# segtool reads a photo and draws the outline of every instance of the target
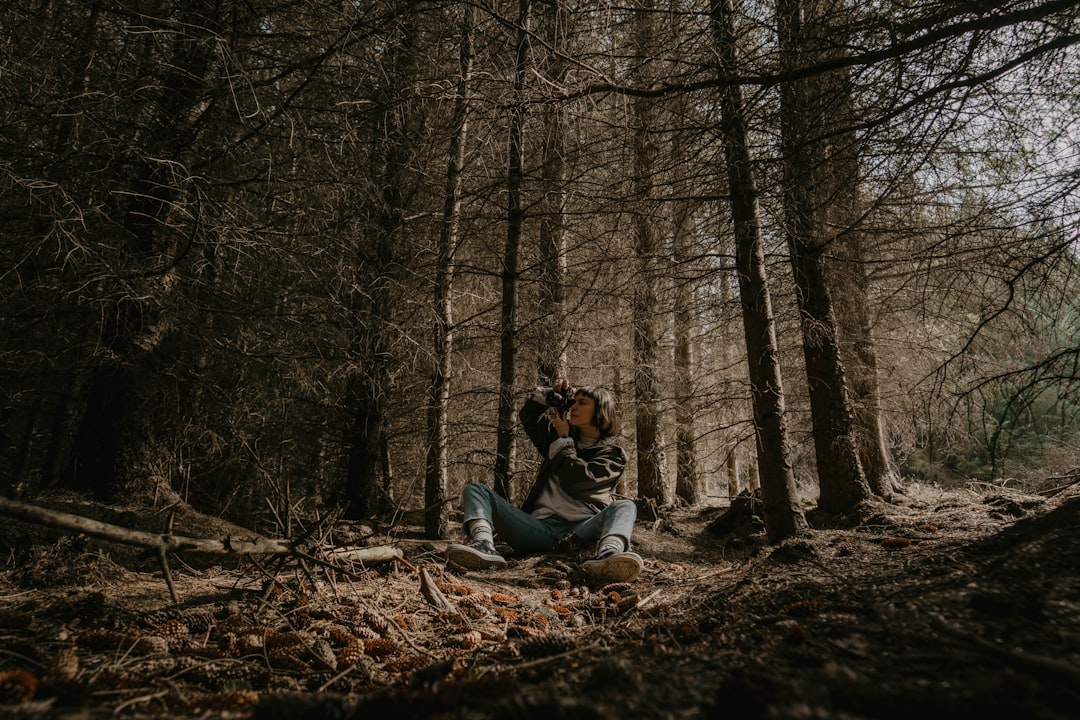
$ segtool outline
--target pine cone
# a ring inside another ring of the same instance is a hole
[[[490,595],[491,602],[497,605],[510,606],[520,605],[521,603],[520,599],[510,595],[496,592]]]
[[[338,653],[336,658],[338,668],[343,669],[356,664],[365,653],[364,642],[357,638],[353,638],[351,642],[346,643]]]
[[[80,633],[77,637],[77,644],[90,650],[97,651],[105,651],[114,650],[133,643],[138,635],[118,631],[103,629],[93,629]]]
[[[166,637],[159,635],[150,635],[137,638],[132,648],[132,653],[139,656],[166,654],[169,652],[169,642]]]
[[[225,683],[246,681],[253,686],[264,686],[268,679],[268,672],[264,669],[249,663],[237,661],[219,661],[193,667],[191,671],[191,676],[194,681],[212,688],[221,688]]]
[[[400,649],[397,643],[388,639],[383,638],[379,639],[364,640],[364,649],[367,654],[374,658],[382,658],[397,653]]]
[[[356,622],[361,625],[365,626],[376,632],[381,637],[386,637],[390,632],[389,625],[376,613],[366,610],[360,610],[356,616]]]
[[[558,632],[549,632],[544,634],[533,636],[522,641],[519,646],[519,652],[523,657],[536,658],[547,657],[560,654],[576,648],[577,644],[575,639],[564,633]]]
[[[21,669],[0,671],[0,704],[16,704],[32,700],[37,688],[37,679],[28,671]]]
[[[178,619],[172,618],[166,620],[158,625],[156,629],[158,634],[168,638],[179,638],[188,634],[189,631],[188,626]]]
[[[616,582],[605,585],[598,590],[599,594],[606,596],[613,592],[622,594],[633,587],[633,583],[621,582]]]
[[[192,633],[204,633],[216,626],[217,622],[212,613],[204,610],[193,610],[185,613],[179,619],[189,628]]]

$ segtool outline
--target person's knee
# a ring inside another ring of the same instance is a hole
[[[477,498],[486,497],[489,489],[485,485],[478,483],[468,483],[463,489],[462,494],[463,498]]]
[[[613,501],[611,510],[622,513],[627,513],[636,519],[637,511],[637,507],[635,502],[629,499],[621,499]]]

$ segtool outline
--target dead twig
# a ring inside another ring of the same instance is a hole
[[[437,586],[435,582],[426,568],[420,567],[420,573],[421,591],[427,602],[442,611],[460,615],[460,611],[454,604],[450,602]]]
[[[645,598],[640,600],[631,610],[638,610],[640,609],[660,595],[661,591],[658,589]]]
[[[129,707],[138,704],[149,702],[167,696],[170,690],[163,690],[158,692],[152,693],[131,698],[117,705],[112,712],[112,716],[117,716],[124,710]]]

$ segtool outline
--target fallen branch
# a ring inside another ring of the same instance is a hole
[[[0,514],[41,525],[65,529],[124,544],[149,549],[159,554],[185,552],[238,555],[301,555],[300,543],[294,540],[269,538],[256,535],[246,536],[228,536],[222,539],[195,538],[172,534],[171,516],[164,534],[135,530],[80,516],[50,509],[0,496]],[[376,563],[402,559],[403,553],[399,548],[388,546],[371,547],[345,547],[327,551],[327,559],[367,563]]]
[[[400,548],[389,546],[365,547],[349,547],[340,547],[330,550],[325,553],[327,560],[334,561],[354,561],[366,563],[386,562],[403,559],[403,554]]]
[[[426,568],[420,567],[421,590],[422,594],[429,604],[442,611],[459,615],[461,614],[459,609],[453,604],[446,597],[436,585],[434,580]]]
[[[166,553],[187,552],[246,555],[267,554],[273,555],[294,554],[297,549],[292,540],[267,538],[255,535],[249,537],[229,536],[222,539],[193,538],[167,533],[154,533],[130,529],[77,515],[52,510],[0,496],[0,514],[41,525],[65,529],[116,542]]]
[[[172,601],[180,603],[167,558],[168,553],[190,552],[249,556],[253,560],[256,555],[290,556],[301,560],[308,560],[354,577],[358,577],[355,573],[332,562],[310,554],[302,549],[302,542],[297,540],[267,538],[260,536],[228,536],[222,539],[196,538],[172,534],[173,515],[169,517],[165,532],[157,533],[135,530],[80,516],[50,509],[0,496],[0,514],[36,524],[68,530],[119,543],[148,549],[157,555]],[[376,563],[404,559],[400,548],[381,546],[372,548],[349,547],[328,553],[329,558],[343,561]]]

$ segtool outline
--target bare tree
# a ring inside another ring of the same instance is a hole
[[[512,105],[511,109],[507,163],[507,229],[503,256],[500,328],[500,371],[497,428],[497,452],[494,473],[496,491],[508,499],[513,499],[513,476],[516,450],[514,440],[516,399],[515,394],[517,339],[516,319],[518,299],[519,256],[525,213],[525,206],[523,197],[526,106],[525,101],[526,79],[529,72],[530,42],[531,0],[519,0],[516,30],[516,56]]]
[[[876,495],[886,498],[891,497],[896,481],[896,473],[887,449],[879,388],[877,354],[872,335],[869,284],[865,266],[866,260],[859,228],[849,224],[833,244],[834,257],[829,261],[831,284],[835,291],[835,307],[841,349],[852,398],[852,419],[858,453],[869,486]],[[857,188],[846,186],[850,197],[858,197]]]
[[[116,83],[124,83],[144,101],[135,127],[121,128],[114,121],[101,125],[98,149],[108,147],[122,171],[100,178],[61,179],[62,184],[84,184],[69,198],[82,208],[84,226],[96,247],[74,247],[101,270],[90,294],[98,296],[76,311],[85,315],[85,340],[99,347],[77,371],[70,374],[54,429],[51,466],[57,474],[52,479],[105,495],[145,485],[131,472],[146,436],[144,406],[157,392],[156,371],[172,354],[175,323],[168,309],[175,291],[176,267],[181,263],[199,230],[192,172],[205,127],[200,121],[202,107],[214,93],[215,57],[210,47],[224,20],[212,4],[194,2],[172,16],[144,16],[141,20],[159,30],[153,48],[145,40],[128,49],[114,45],[115,25],[131,19],[123,8],[106,19],[97,7],[65,17],[70,8],[54,8],[51,31],[73,23],[86,35],[73,35],[71,53],[59,52],[56,76],[71,80],[61,91],[86,95],[91,85],[110,81],[94,61],[99,53],[115,60]],[[57,109],[51,148],[61,163],[47,172],[84,172],[70,165],[90,160],[79,144],[90,141],[70,110]],[[160,59],[151,78],[137,76],[132,59],[143,51]]]
[[[564,215],[566,207],[566,148],[567,104],[552,99],[541,110],[543,133],[541,150],[539,235],[541,271],[540,286],[540,344],[537,370],[540,383],[547,384],[567,374],[566,300],[565,284],[566,280],[567,246]],[[539,68],[549,83],[562,88],[570,68],[566,59],[568,14],[561,0],[551,0],[542,4],[541,27],[547,52],[543,66]]]
[[[660,275],[658,264],[660,252],[653,184],[654,167],[659,149],[652,124],[654,115],[651,100],[639,97],[631,100],[632,152],[631,192],[634,200],[633,231],[637,276],[634,284],[633,329],[638,498],[662,505],[670,502],[670,489],[665,470],[666,458],[660,399],[661,315],[658,309]],[[650,0],[636,0],[633,19],[633,32],[636,57],[641,58],[635,79],[646,83],[652,71],[647,67],[655,55],[654,47],[657,42],[654,3]]]
[[[857,453],[847,383],[841,361],[834,309],[825,270],[825,256],[831,240],[824,228],[822,201],[818,193],[820,177],[829,170],[827,145],[819,136],[824,126],[825,88],[819,75],[781,83],[780,119],[784,174],[784,203],[786,211],[786,231],[799,310],[820,490],[819,507],[830,512],[848,511],[871,494]],[[783,67],[789,73],[802,68],[820,56],[820,50],[809,46],[822,27],[815,10],[799,0],[777,0],[777,27]]]
[[[429,399],[427,456],[425,491],[425,534],[434,539],[445,537],[448,529],[447,492],[448,456],[448,418],[453,366],[454,337],[453,288],[456,255],[459,239],[462,185],[468,135],[470,84],[474,58],[473,35],[476,23],[476,9],[468,4],[463,10],[461,25],[459,70],[454,100],[452,125],[453,129],[449,146],[444,205],[436,256],[435,298],[434,363]]]
[[[704,477],[698,466],[696,417],[698,409],[694,380],[696,365],[696,347],[701,329],[698,313],[697,280],[691,266],[697,251],[693,213],[695,203],[690,199],[692,179],[675,178],[672,207],[672,258],[674,290],[674,385],[675,407],[676,464],[675,495],[690,505],[696,505],[705,499]],[[672,138],[672,167],[681,169],[689,166],[688,139],[680,134]]]
[[[808,527],[798,502],[789,450],[784,397],[775,327],[760,229],[758,197],[748,145],[741,86],[730,82],[721,89],[721,121],[736,248],[736,267],[738,275],[756,434],[764,516],[769,539],[774,541],[798,535]],[[712,0],[711,11],[720,77],[734,78],[738,67],[733,4],[730,0]]]
[[[704,480],[698,468],[697,454],[696,401],[693,378],[694,368],[694,347],[697,325],[695,321],[695,298],[691,281],[676,280],[674,329],[675,339],[675,393],[677,400],[675,412],[676,436],[676,495],[690,505],[695,505],[703,501],[705,496]],[[685,262],[690,254],[688,246],[690,234],[688,211],[685,207],[676,210],[674,228],[674,250],[673,257],[676,263]]]
[[[886,447],[877,374],[877,357],[872,335],[870,286],[867,270],[866,238],[861,223],[865,204],[860,184],[860,141],[854,129],[859,120],[850,69],[844,68],[821,74],[814,80],[822,87],[819,100],[823,106],[818,116],[822,125],[817,131],[821,138],[823,170],[815,175],[815,195],[825,243],[829,246],[824,256],[836,321],[842,361],[850,395],[853,433],[858,455],[869,486],[876,495],[887,498],[891,495],[896,476]],[[822,51],[823,58],[845,58],[844,42],[849,36],[851,15],[837,6],[821,14],[822,34],[829,46]]]
[[[347,401],[351,418],[347,442],[349,451],[345,482],[348,505],[346,518],[360,519],[385,509],[387,489],[391,486],[387,423],[392,394],[391,345],[399,332],[396,315],[403,294],[406,259],[411,258],[405,217],[413,197],[415,178],[411,164],[420,138],[421,111],[411,103],[421,48],[419,20],[416,10],[404,7],[385,42],[387,82],[378,89],[378,108],[373,129],[378,139],[373,153],[367,157],[374,186],[380,191],[363,210],[355,246],[357,273],[363,280],[354,288],[349,301],[354,338],[350,348],[351,364]]]

